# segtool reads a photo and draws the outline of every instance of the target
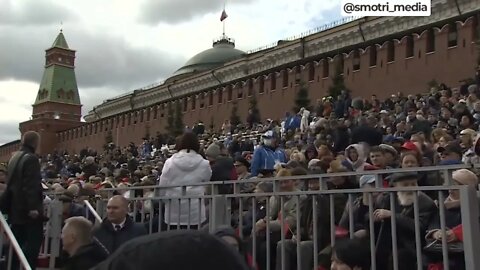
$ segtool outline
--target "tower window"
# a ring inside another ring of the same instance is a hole
[[[358,49],[356,49],[353,54],[353,71],[359,70],[360,68],[360,54]]]
[[[209,106],[213,106],[213,91],[210,91],[209,94]]]
[[[219,104],[223,103],[223,89],[219,89],[218,92],[218,102]]]
[[[377,48],[375,44],[370,47],[370,67],[376,66],[377,64]]]
[[[233,91],[231,86],[228,86],[227,89],[227,101],[231,101],[233,98]]]
[[[312,62],[309,64],[309,68],[308,79],[309,81],[313,81],[315,77],[315,67],[314,62]]]
[[[251,79],[249,79],[247,83],[248,87],[248,96],[252,96],[253,94],[253,80]]]
[[[191,109],[194,110],[196,109],[196,96],[194,95],[193,94],[191,98],[192,100],[191,105]]]
[[[406,56],[407,58],[415,56],[414,55],[414,40],[412,35],[411,35],[407,37],[406,44]]]
[[[434,52],[435,50],[435,36],[434,31],[431,27],[427,32],[426,45],[426,52],[429,53]]]
[[[259,87],[259,93],[264,93],[264,77],[262,74],[259,78],[259,83],[258,81]]]
[[[341,75],[342,74],[344,73],[344,55],[342,54],[340,54],[337,61],[337,65],[339,65],[339,67],[338,67]]]
[[[274,72],[270,74],[271,83],[270,87],[271,85],[270,89],[272,90],[275,90],[276,88],[276,81],[277,83],[276,73]]]
[[[448,47],[453,47],[457,46],[458,40],[458,36],[457,27],[456,23],[451,23],[449,24],[448,41]]]
[[[186,112],[188,108],[188,99],[185,97],[183,101],[184,102],[183,105],[183,111]]]
[[[322,68],[323,68],[322,73],[322,78],[328,78],[329,76],[329,62],[328,58],[324,58],[326,59],[323,59]]]
[[[283,80],[282,87],[284,88],[288,87],[288,72],[286,69],[282,71]]]
[[[389,41],[387,45],[387,62],[391,62],[395,61],[395,48],[394,43],[393,41]]]
[[[202,110],[205,106],[205,93],[201,93],[200,96],[200,107]]]

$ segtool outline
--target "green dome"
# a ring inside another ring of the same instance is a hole
[[[221,66],[225,63],[232,60],[239,58],[245,55],[246,53],[242,51],[235,48],[234,41],[228,38],[224,37],[223,38],[213,43],[213,47],[204,51],[199,53],[186,62],[184,66],[179,69],[174,73],[172,77],[194,73],[212,69]]]

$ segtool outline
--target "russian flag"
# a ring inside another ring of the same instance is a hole
[[[228,16],[225,10],[225,8],[222,12],[220,19],[220,21],[224,21]]]

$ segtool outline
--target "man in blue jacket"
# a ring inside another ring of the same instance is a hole
[[[288,112],[286,113],[285,122],[285,126],[284,124],[285,131],[291,130],[295,130],[300,128],[301,117],[299,114],[291,115],[290,112]]]
[[[254,152],[251,167],[251,176],[256,176],[260,173],[266,172],[270,172],[274,171],[274,167],[276,163],[286,163],[287,159],[284,150],[278,147],[279,143],[279,139],[277,134],[270,130],[262,136],[263,141],[263,145],[259,146]]]

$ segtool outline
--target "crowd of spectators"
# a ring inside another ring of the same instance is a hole
[[[57,152],[41,158],[43,187],[61,195],[60,199],[64,204],[63,219],[85,215],[84,200],[108,199],[106,218],[92,236],[108,253],[112,253],[127,241],[147,233],[147,228],[140,226],[138,217],[131,215],[133,207],[126,199],[135,197],[180,196],[184,191],[172,188],[156,195],[151,187],[155,185],[186,185],[211,181],[259,179],[256,183],[248,182],[239,184],[241,193],[268,193],[274,190],[272,183],[261,178],[286,177],[279,184],[279,191],[320,190],[318,179],[307,183],[287,179],[292,176],[346,172],[364,172],[363,177],[327,177],[326,189],[350,189],[375,188],[375,177],[366,171],[428,166],[479,163],[480,90],[477,85],[467,85],[452,89],[442,84],[426,94],[405,96],[398,92],[381,101],[374,95],[369,99],[353,98],[345,91],[335,98],[327,97],[317,101],[313,108],[304,108],[298,113],[287,113],[284,119],[274,120],[268,119],[262,123],[248,122],[233,127],[227,120],[218,132],[206,129],[201,122],[186,130],[182,136],[173,138],[160,134],[153,138],[145,138],[141,145],[131,144],[125,147],[109,144],[101,151],[95,151],[87,147],[78,153]],[[374,218],[377,250],[377,269],[390,269],[392,257],[391,229],[386,221],[392,217],[389,194],[361,195],[354,199],[352,207],[347,205],[348,195],[338,193],[331,202],[327,196],[317,195],[317,209],[313,209],[311,196],[286,198],[282,200],[275,196],[244,201],[243,213],[238,211],[238,202],[234,203],[231,228],[220,230],[216,235],[237,249],[252,268],[267,269],[267,248],[270,252],[270,269],[281,269],[282,260],[286,269],[297,269],[297,244],[301,250],[301,269],[313,269],[313,242],[312,225],[317,225],[317,246],[320,269],[369,269],[370,255],[361,253],[369,248],[369,219]],[[137,210],[142,208],[154,218],[162,212],[161,228],[167,230],[194,228],[201,229],[208,221],[204,200],[188,205],[166,203],[156,200],[144,200],[134,206]],[[396,213],[400,269],[416,269],[414,213],[413,206],[415,192],[396,192]],[[418,195],[420,231],[425,244],[442,239],[438,214],[438,193],[420,193]],[[432,186],[445,184],[443,176],[436,172],[419,173],[398,173],[382,176],[382,186],[387,187]],[[445,197],[447,233],[449,243],[462,242],[459,192],[452,190]],[[333,201],[335,231],[339,238],[348,238],[350,209],[353,213],[354,239],[338,241],[332,248],[330,241],[330,205]],[[460,169],[453,173],[453,183],[478,187],[477,170]],[[441,251],[424,248],[426,266],[435,267],[442,261]],[[132,186],[141,186],[146,188],[133,191],[117,190],[116,196],[109,198],[109,193],[102,190],[109,188],[123,188]],[[186,195],[196,196],[211,192],[206,187],[196,186],[186,190]],[[452,256],[450,269],[463,269],[463,256]],[[221,194],[233,193],[232,185],[224,185],[217,191]],[[6,169],[0,166],[0,190],[3,190]],[[256,261],[252,260],[252,237],[255,233]],[[375,214],[369,218],[369,200],[374,200]],[[66,224],[77,224],[80,229],[85,222],[74,220]],[[313,221],[313,211],[317,212],[317,221]],[[271,234],[266,238],[267,222]],[[237,231],[241,219],[243,231]],[[285,259],[279,256],[285,247]],[[279,215],[280,207],[285,212],[283,217]],[[302,239],[295,238],[299,230]],[[266,211],[267,199],[271,208]],[[362,252],[350,253],[353,248]],[[297,218],[301,226],[297,228]]]

